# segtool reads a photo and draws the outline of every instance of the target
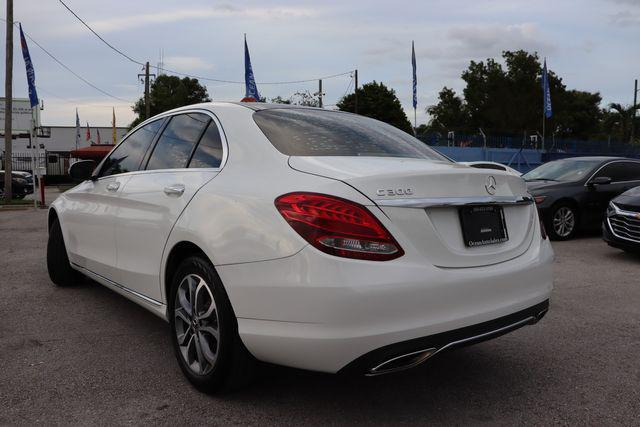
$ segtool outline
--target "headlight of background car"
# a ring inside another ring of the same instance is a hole
[[[612,216],[615,215],[616,211],[616,208],[612,201],[610,202],[607,208],[606,214],[608,218]]]
[[[18,183],[18,184],[25,185],[27,184],[27,181],[25,179],[21,178],[14,178],[14,181]]]

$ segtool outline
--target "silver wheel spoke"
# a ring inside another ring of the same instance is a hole
[[[207,361],[212,365],[216,362],[217,354],[213,352],[211,348],[217,348],[217,340],[212,342],[204,336],[201,329],[198,333],[199,337],[199,341],[202,352],[202,354]]]
[[[196,351],[197,359],[199,366],[199,372],[197,373],[203,374],[205,371],[205,358],[203,354],[201,342],[199,338],[199,334],[194,334],[194,343]]]
[[[195,311],[196,318],[200,320],[208,318],[212,314],[215,309],[215,304],[212,293],[209,288],[203,280],[198,285],[196,292],[196,313]],[[199,296],[203,291],[208,293],[209,305],[207,309],[203,310],[202,304],[198,304],[200,303]],[[202,311],[206,311],[203,314]]]

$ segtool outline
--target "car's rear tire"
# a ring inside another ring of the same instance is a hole
[[[211,263],[202,256],[190,256],[181,262],[172,279],[168,303],[171,339],[177,361],[183,373],[194,386],[201,391],[211,393],[221,390],[236,389],[250,383],[255,369],[255,360],[241,342],[237,329],[237,320],[223,285]]]
[[[52,282],[59,286],[69,286],[77,284],[82,278],[81,274],[71,268],[67,253],[59,220],[56,218],[53,222],[50,228],[47,246],[47,265],[49,276]]]
[[[553,206],[546,221],[546,230],[551,240],[562,241],[572,239],[576,234],[578,227],[578,214],[576,209],[573,205],[566,203],[560,203]]]

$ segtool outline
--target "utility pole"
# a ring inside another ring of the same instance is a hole
[[[319,79],[319,92],[318,90],[319,98],[319,108],[323,108],[323,92],[322,83],[322,79]]]
[[[147,60],[145,67],[145,119],[148,119],[150,116],[149,90],[149,63]]]
[[[355,96],[355,106],[354,110],[355,114],[358,114],[358,91],[357,93],[358,87],[358,71],[356,68],[355,73],[355,88],[354,92]]]
[[[6,36],[5,79],[5,121],[4,136],[5,140],[4,165],[5,172],[4,183],[4,193],[5,201],[11,201],[12,197],[12,80],[13,58],[13,0],[6,0]]]
[[[150,76],[155,77],[155,74],[150,74],[149,70],[150,66],[149,65],[149,61],[147,61],[144,70],[144,74],[138,74],[138,77],[144,77],[145,90],[144,93],[145,113],[144,120],[150,118],[150,99],[149,95],[150,83]]]
[[[635,125],[636,113],[637,103],[638,85],[638,81],[639,80],[635,79],[634,86],[633,108],[632,114],[631,125],[631,134],[630,143],[633,143],[635,138]]]

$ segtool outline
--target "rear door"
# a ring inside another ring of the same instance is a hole
[[[71,262],[109,279],[115,281],[116,252],[114,223],[119,210],[119,198],[123,188],[133,173],[139,170],[143,159],[163,121],[157,120],[142,127],[131,134],[119,145],[111,153],[102,163],[96,180],[87,180],[65,194],[65,200],[68,204],[64,216],[65,239]]]
[[[160,289],[160,266],[165,244],[173,226],[182,212],[196,192],[219,172],[223,159],[223,144],[218,122],[208,114],[194,111],[182,113],[170,117],[148,158],[145,171],[132,175],[122,190],[119,215],[116,220],[115,233],[117,253],[117,268],[118,282],[129,289],[155,301],[160,301],[162,297]]]

